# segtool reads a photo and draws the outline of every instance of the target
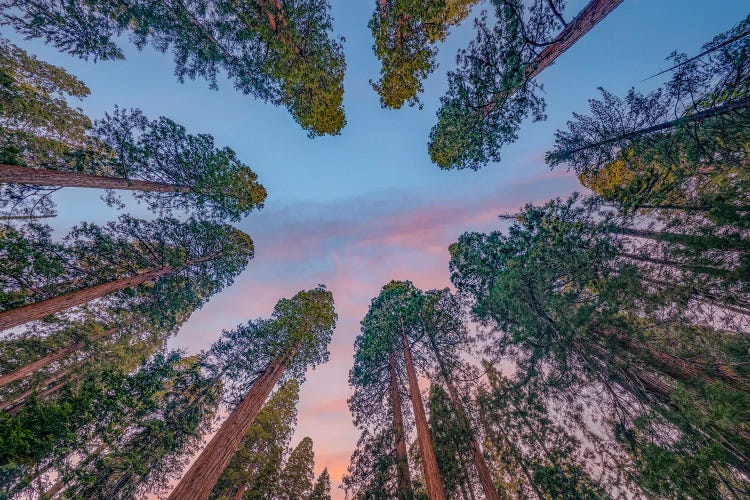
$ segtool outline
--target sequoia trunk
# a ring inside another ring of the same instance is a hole
[[[401,334],[403,346],[410,393],[413,409],[426,486],[429,498],[433,500],[445,500],[446,497],[430,436],[422,399],[409,345],[403,330]]]
[[[61,349],[49,355],[28,364],[11,373],[0,376],[0,388],[10,383],[23,378],[29,375],[35,371],[45,367],[52,363],[80,350],[86,345],[87,341],[80,341]],[[105,331],[87,340],[90,342],[94,342],[102,338],[112,335],[118,331],[117,327]]]
[[[396,443],[396,452],[398,475],[398,482],[399,500],[410,500],[413,496],[410,473],[409,469],[402,410],[398,388],[398,383],[394,353],[390,352],[388,357],[390,372],[391,399],[393,411],[393,423],[394,435]]]
[[[191,187],[183,186],[178,186],[166,183],[129,179],[47,169],[15,166],[6,164],[0,164],[0,183],[11,183],[29,185],[89,188],[142,191],[161,192],[177,192],[186,193],[191,191]]]
[[[284,357],[279,357],[265,369],[263,373],[254,383],[240,404],[235,408],[179,483],[169,496],[169,500],[204,500],[208,498],[223,471],[229,463],[250,426],[253,422],[265,401],[282,375],[285,369]]]
[[[32,321],[41,319],[49,315],[61,312],[73,307],[84,304],[107,295],[151,281],[155,280],[174,271],[174,268],[162,268],[137,274],[133,276],[113,280],[102,284],[89,287],[35,303],[29,304],[0,313],[0,331],[7,329]]]

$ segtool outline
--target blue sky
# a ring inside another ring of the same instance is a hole
[[[94,64],[63,55],[37,41],[23,41],[6,29],[3,34],[42,59],[58,64],[85,81],[93,93],[79,105],[94,119],[115,106],[141,108],[148,117],[166,116],[186,126],[191,133],[212,133],[218,145],[231,147],[257,172],[270,194],[265,208],[238,225],[255,239],[257,256],[231,288],[217,296],[185,325],[173,344],[195,352],[207,346],[224,329],[253,317],[268,315],[277,299],[323,282],[333,290],[341,318],[331,346],[331,361],[310,374],[302,390],[296,441],[307,434],[314,439],[318,471],[328,465],[336,487],[358,437],[344,403],[350,393],[345,379],[352,360],[352,343],[370,300],[389,279],[410,279],[423,289],[448,286],[448,245],[466,230],[486,230],[497,226],[496,215],[514,210],[524,203],[566,195],[579,188],[575,177],[563,171],[549,172],[542,155],[552,145],[554,131],[563,126],[573,111],[586,112],[588,99],[596,96],[599,85],[620,96],[632,86],[647,91],[662,82],[658,79],[640,81],[668,66],[664,59],[673,50],[693,53],[714,35],[733,26],[749,12],[746,0],[628,0],[537,78],[545,87],[548,121],[523,124],[518,142],[504,150],[502,164],[492,164],[479,171],[442,171],[430,163],[425,142],[446,84],[445,72],[453,68],[456,52],[472,39],[472,16],[440,46],[439,69],[425,82],[424,109],[382,110],[368,80],[378,78],[379,64],[371,51],[372,41],[367,25],[376,1],[331,0],[336,33],[345,37],[346,66],[345,103],[348,125],[339,136],[309,139],[285,110],[237,93],[228,81],[219,79],[219,91],[211,91],[204,80],[176,82],[170,55],[136,50],[123,40],[127,60]],[[104,222],[118,215],[98,200],[98,193],[68,189],[57,196],[59,214],[54,224],[63,229],[83,220]],[[565,15],[571,17],[585,4],[583,0],[570,1]],[[149,216],[131,204],[132,213]],[[333,498],[344,498],[338,489]]]

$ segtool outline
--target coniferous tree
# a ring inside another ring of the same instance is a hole
[[[278,494],[278,498],[285,500],[305,499],[312,493],[314,474],[314,459],[313,442],[309,437],[305,437],[298,444],[290,454],[282,471],[280,477]]]
[[[354,498],[365,500],[389,500],[395,498],[404,499],[404,492],[399,488],[398,475],[398,461],[392,429],[379,430],[374,433],[365,428],[358,441],[357,446],[352,455],[346,474],[343,479],[343,489]],[[409,484],[409,493],[413,485]]]
[[[745,458],[749,448],[744,432],[737,426],[748,410],[748,375],[744,367],[746,335],[711,325],[710,317],[701,319],[700,310],[649,284],[650,272],[645,273],[621,252],[640,231],[612,230],[613,220],[595,213],[596,204],[578,204],[576,197],[566,202],[554,201],[542,207],[527,206],[507,234],[465,234],[451,249],[452,280],[461,291],[475,301],[474,312],[478,319],[493,322],[500,327],[493,342],[496,354],[513,355],[522,379],[534,380],[550,392],[581,398],[590,385],[600,385],[605,415],[612,415],[611,432],[628,448],[641,473],[637,479],[643,487],[658,494],[687,490],[700,497],[747,490]],[[659,461],[670,466],[657,467]],[[729,420],[718,415],[733,415]]]
[[[476,23],[477,37],[458,57],[458,69],[448,74],[449,89],[441,101],[437,123],[430,132],[429,151],[432,161],[443,169],[462,168],[478,169],[490,161],[499,161],[501,147],[517,140],[517,132],[523,119],[530,115],[536,120],[544,119],[544,101],[539,95],[540,85],[534,82],[534,77],[552,64],[556,58],[569,48],[620,4],[622,0],[591,0],[573,20],[566,21],[562,14],[564,1],[535,0],[528,5],[520,0],[493,0],[496,18],[491,27],[485,16]]]
[[[318,477],[313,488],[311,495],[309,496],[309,500],[331,500],[331,489],[330,476],[326,467],[324,469]]]
[[[122,59],[124,55],[117,42],[118,35],[129,34],[132,43],[139,48],[150,46],[162,52],[172,51],[178,79],[203,77],[216,89],[218,72],[225,72],[240,92],[287,107],[295,120],[311,135],[337,134],[345,124],[342,104],[345,63],[341,41],[333,38],[329,3],[325,0],[219,0],[195,4],[181,0],[145,1],[140,0],[94,1],[71,1],[47,0],[31,3],[15,0],[4,0],[0,4],[0,23],[11,26],[25,37],[42,39],[61,50],[86,59]]]
[[[240,498],[258,500],[275,498],[279,485],[284,456],[295,426],[297,412],[296,407],[299,395],[299,383],[293,379],[280,386],[263,407],[245,435],[239,448],[220,477],[211,495],[211,499],[231,499]]]
[[[383,107],[398,109],[407,104],[411,106],[420,104],[419,95],[422,91],[422,81],[433,72],[436,65],[434,60],[437,53],[436,45],[445,39],[451,26],[457,25],[468,15],[471,8],[479,0],[432,0],[425,2],[419,2],[412,0],[378,0],[372,17],[369,24],[375,43],[374,52],[381,61],[381,76],[379,81],[371,84],[378,94]]]
[[[63,99],[67,94],[82,97],[88,94],[87,87],[62,69],[40,61],[0,38],[0,58],[4,64],[0,98],[7,102],[0,111],[0,198],[9,214],[21,213],[28,216],[49,215],[54,207],[48,196],[59,187],[77,187],[132,191],[136,198],[146,201],[151,210],[167,215],[176,210],[187,210],[202,218],[237,220],[254,209],[262,207],[266,192],[251,169],[238,160],[234,151],[229,148],[215,148],[213,138],[208,134],[191,135],[181,126],[166,118],[150,121],[138,110],[117,110],[92,124],[80,111],[71,109]],[[110,195],[108,201],[113,204],[118,200]]]
[[[313,290],[300,292],[290,299],[283,299],[278,302],[270,319],[252,321],[224,334],[211,348],[206,362],[214,377],[224,379],[227,400],[235,408],[169,496],[174,499],[207,498],[240,445],[248,429],[276,384],[285,376],[303,380],[307,368],[314,367],[328,358],[327,348],[336,320],[331,293],[321,286]]]
[[[109,295],[149,283],[157,283],[164,278],[211,283],[210,289],[216,291],[231,283],[233,279],[245,266],[253,254],[252,240],[245,234],[227,225],[191,220],[184,222],[164,218],[149,222],[123,216],[115,223],[109,223],[103,227],[85,223],[73,229],[66,238],[63,255],[57,260],[64,262],[66,269],[50,289],[49,297],[34,295],[27,297],[26,304],[0,312],[0,329],[6,329],[46,317]],[[9,276],[4,280],[20,282],[17,276]],[[32,246],[30,251],[40,251]],[[11,269],[17,272],[23,269]]]

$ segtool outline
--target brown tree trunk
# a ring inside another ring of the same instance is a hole
[[[241,500],[248,486],[247,483],[243,483],[239,489],[234,497],[234,500]]]
[[[115,280],[73,292],[68,293],[49,299],[26,305],[0,313],[0,331],[7,329],[54,314],[128,288],[134,287],[147,282],[155,280],[174,271],[174,268],[162,268]]]
[[[415,421],[426,486],[430,500],[445,500],[446,496],[438,468],[425,413],[422,399],[408,341],[402,329],[401,335],[409,384],[409,390],[412,402]]]
[[[87,342],[94,342],[102,338],[113,335],[119,330],[116,328],[112,328],[92,337],[87,341],[83,340],[61,349],[49,355],[27,364],[13,372],[0,376],[0,388],[10,383],[23,378],[29,375],[35,371],[45,367],[52,363],[80,350],[87,345]]]
[[[44,381],[39,387],[46,387],[36,395],[41,399],[47,397],[60,389],[68,383],[67,377],[70,375],[70,370],[63,370]],[[37,391],[36,387],[26,391],[19,395],[0,404],[0,410],[8,412],[12,414],[20,410],[24,405],[26,400]]]
[[[573,21],[569,23],[547,47],[538,55],[533,63],[526,69],[525,77],[528,81],[536,76],[552,64],[561,55],[572,46],[617,7],[624,0],[591,0],[587,6],[582,9]],[[503,99],[513,94],[515,90],[506,95],[495,96],[491,102],[484,107],[484,115],[488,114]]]
[[[394,353],[390,352],[388,357],[390,372],[391,399],[393,411],[393,423],[394,435],[396,443],[396,452],[398,475],[398,480],[399,500],[409,500],[413,498],[413,494],[408,459],[402,411],[398,387],[398,383]]]
[[[166,183],[129,179],[47,169],[15,166],[6,164],[0,164],[0,183],[9,183],[40,186],[49,186],[128,190],[159,192],[179,192],[186,193],[191,191],[191,187],[183,186],[178,186]]]
[[[229,463],[246,433],[269,395],[285,370],[285,357],[279,357],[265,369],[264,373],[256,380],[240,404],[235,408],[179,483],[169,496],[169,500],[203,500],[207,499],[223,471]]]
[[[465,428],[469,432],[470,438],[470,448],[473,462],[477,471],[482,489],[486,500],[500,500],[490,471],[480,446],[477,440],[466,410],[462,403],[457,390],[451,376],[433,336],[428,334],[430,346],[435,356],[443,379],[448,391],[453,406]]]

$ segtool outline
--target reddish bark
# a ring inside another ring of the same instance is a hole
[[[396,443],[396,453],[398,473],[398,480],[399,500],[407,500],[413,497],[407,451],[403,419],[403,415],[398,388],[398,383],[395,358],[393,353],[389,353],[388,357],[390,372],[391,399],[393,411],[393,423],[394,435]]]
[[[438,468],[425,413],[422,399],[409,345],[403,330],[401,334],[409,386],[409,391],[411,397],[424,475],[429,498],[433,500],[445,500],[446,496]]]
[[[73,307],[84,304],[107,295],[151,281],[155,280],[174,271],[174,268],[162,268],[137,274],[133,276],[118,279],[76,291],[63,294],[53,298],[26,305],[0,313],[0,331],[14,327],[32,321],[41,319],[52,314],[59,313]]]
[[[552,42],[551,44],[544,48],[531,65],[525,70],[525,77],[528,81],[536,76],[552,64],[561,55],[572,46],[617,7],[624,0],[591,0],[588,5],[581,10],[574,20],[565,27]],[[492,111],[497,104],[505,98],[509,97],[515,92],[515,88],[506,95],[495,96],[491,102],[484,107],[484,116]]]
[[[256,380],[240,404],[235,408],[179,483],[169,496],[169,500],[204,500],[208,498],[221,474],[228,464],[267,398],[285,370],[284,357],[279,357],[267,367],[263,374]]]
[[[55,352],[26,365],[13,372],[0,376],[0,388],[15,381],[26,377],[35,371],[45,367],[52,363],[80,350],[87,345],[87,342],[94,342],[102,338],[112,335],[119,330],[116,328],[112,328],[92,337],[87,341],[83,340],[66,347],[60,349]]]
[[[139,180],[95,175],[73,172],[59,171],[41,168],[22,167],[4,164],[0,164],[0,183],[10,183],[40,186],[51,186],[125,190],[159,192],[176,192],[187,193],[191,191],[191,187],[183,186],[178,186],[166,183]]]

